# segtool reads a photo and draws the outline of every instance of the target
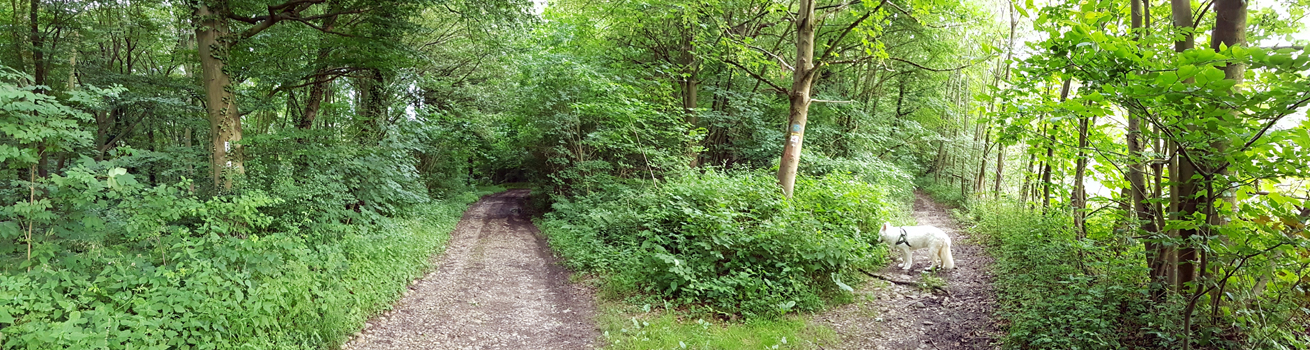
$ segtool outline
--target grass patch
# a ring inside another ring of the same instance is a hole
[[[601,306],[601,314],[597,319],[604,340],[608,342],[607,349],[621,350],[628,349],[812,349],[819,348],[815,344],[832,343],[837,335],[829,328],[808,323],[802,315],[792,315],[771,319],[756,318],[740,322],[718,321],[711,317],[691,317],[676,311],[650,310],[649,306],[638,307],[625,304],[609,303]]]

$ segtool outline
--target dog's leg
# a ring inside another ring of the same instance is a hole
[[[912,256],[912,250],[907,247],[901,249],[904,253],[904,264],[902,267],[903,270],[907,270],[911,269],[913,263]]]
[[[928,249],[930,261],[930,265],[923,270],[926,271],[930,271],[935,267],[940,266],[939,263],[940,257],[937,253],[940,248],[937,244],[932,244]]]

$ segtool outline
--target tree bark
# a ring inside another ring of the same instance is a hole
[[[1154,237],[1160,232],[1156,222],[1156,214],[1150,206],[1147,185],[1145,177],[1143,153],[1144,148],[1141,133],[1141,112],[1128,109],[1126,141],[1131,162],[1128,166],[1127,179],[1129,183],[1129,198],[1132,211],[1141,230],[1147,237]],[[1150,289],[1153,300],[1161,300],[1167,288],[1167,264],[1168,250],[1167,245],[1147,239],[1143,245],[1149,272]],[[1131,20],[1135,41],[1142,36],[1138,29],[1144,28],[1145,17],[1143,0],[1131,0]]]
[[[999,142],[999,137],[998,139],[997,145],[998,149],[996,168],[996,180],[993,191],[996,198],[999,198],[1002,190],[1002,185],[1004,165],[1005,146]]]
[[[1197,175],[1197,171],[1191,162],[1183,160],[1182,144],[1175,143],[1176,148],[1175,158],[1177,173],[1170,176],[1175,184],[1172,199],[1180,220],[1188,215],[1196,212],[1201,201],[1195,197],[1200,181],[1192,178]],[[1186,284],[1193,282],[1195,277],[1195,264],[1197,260],[1196,250],[1189,242],[1190,238],[1197,234],[1197,229],[1180,229],[1178,235],[1183,241],[1177,253],[1177,277],[1175,290],[1182,291]],[[1175,51],[1180,52],[1193,48],[1192,19],[1190,0],[1170,0],[1172,5],[1174,26],[1187,32],[1182,40],[1175,42]],[[1184,83],[1191,83],[1193,79],[1189,78]]]
[[[1073,214],[1075,230],[1079,239],[1086,238],[1085,222],[1086,218],[1086,196],[1085,183],[1086,169],[1088,165],[1088,157],[1086,151],[1088,144],[1089,132],[1091,121],[1091,117],[1083,117],[1079,119],[1079,130],[1078,149],[1074,178],[1074,187],[1072,191],[1071,200],[1074,212]]]
[[[1235,206],[1235,198],[1228,192],[1231,170],[1221,161],[1213,161],[1209,155],[1223,155],[1229,146],[1224,135],[1218,135],[1210,140],[1209,150],[1192,150],[1196,154],[1207,155],[1196,158],[1206,159],[1200,165],[1204,179],[1190,181],[1205,189],[1202,194],[1190,200],[1194,203],[1200,201],[1197,206],[1206,216],[1206,225],[1197,230],[1203,237],[1201,244],[1207,243],[1204,237],[1215,236],[1214,228],[1227,224],[1227,216],[1219,212],[1218,202],[1223,201]],[[1216,52],[1223,52],[1233,47],[1244,45],[1246,41],[1247,0],[1215,0],[1213,6],[1216,17],[1210,48]],[[1208,273],[1207,252],[1201,249],[1199,269],[1188,271],[1195,290],[1183,310],[1184,350],[1190,350],[1190,340],[1192,325],[1192,315],[1199,297],[1209,292],[1205,287],[1205,280]],[[1224,67],[1225,79],[1234,81],[1235,85],[1230,93],[1237,90],[1244,77],[1245,66],[1237,62],[1230,62]],[[1186,242],[1184,246],[1191,250],[1195,242]],[[1226,118],[1239,118],[1234,110]],[[1219,296],[1211,296],[1217,305]]]
[[[297,128],[302,129],[310,129],[320,110],[322,101],[326,92],[328,85],[332,80],[324,78],[328,73],[328,67],[327,62],[332,48],[327,40],[320,40],[315,59],[316,69],[314,75],[309,78],[313,81],[305,107],[300,119],[297,124]],[[333,30],[338,16],[334,14],[323,19],[322,26],[326,32]],[[337,12],[335,0],[329,6],[328,13],[333,13]]]
[[[986,170],[992,145],[990,141],[990,137],[992,130],[989,124],[981,126],[986,129],[981,140],[984,147],[979,166],[974,186],[974,193],[977,194],[981,193],[985,195],[984,189],[985,191]]]
[[[1023,172],[1022,170],[1023,180],[1019,192],[1020,202],[1027,206],[1030,195],[1030,190],[1032,183],[1036,154],[1029,150],[1029,156],[1026,162],[1023,166]]]
[[[241,123],[230,77],[226,71],[226,62],[229,46],[232,40],[227,21],[223,16],[224,8],[211,9],[203,2],[199,2],[195,10],[196,37],[202,74],[202,84],[206,98],[206,109],[211,128],[212,152],[211,162],[212,178],[216,189],[231,190],[232,184],[230,175],[243,173],[243,168],[239,143],[242,134]],[[217,2],[222,6],[226,5],[222,2]]]
[[[47,75],[44,53],[44,39],[39,30],[38,13],[39,15],[40,0],[30,0],[29,25],[30,30],[29,37],[32,46],[31,49],[34,69],[33,70],[33,84],[37,86],[42,86],[46,85]],[[43,93],[47,91],[45,88],[38,87],[36,92]]]
[[[11,21],[12,25],[10,33],[12,37],[10,43],[12,44],[15,57],[14,67],[20,71],[26,71],[26,60],[27,60],[24,40],[23,38],[24,34],[21,25],[21,12],[18,0],[11,0]]]
[[[1054,163],[1054,143],[1055,135],[1059,129],[1057,124],[1051,124],[1051,131],[1048,135],[1050,144],[1047,145],[1046,153],[1045,168],[1042,176],[1043,190],[1043,208],[1050,208],[1052,184],[1051,180],[1052,174],[1052,163]],[[1066,100],[1068,96],[1071,83],[1071,77],[1067,77],[1062,84],[1059,101],[1062,102]]]
[[[802,147],[804,127],[806,123],[809,105],[811,101],[810,90],[814,77],[814,73],[818,68],[813,65],[814,38],[815,29],[814,16],[815,5],[813,0],[801,0],[797,18],[795,22],[797,31],[797,55],[794,67],[792,88],[789,94],[790,105],[789,110],[788,136],[780,162],[778,177],[785,198],[792,197]]]

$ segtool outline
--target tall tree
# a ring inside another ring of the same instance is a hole
[[[1171,172],[1171,179],[1174,184],[1172,199],[1175,213],[1181,217],[1197,212],[1200,200],[1196,198],[1200,184],[1200,179],[1196,179],[1198,173],[1194,163],[1185,158],[1187,152],[1182,143],[1174,142],[1175,156],[1173,160],[1175,171]],[[1186,285],[1194,280],[1197,257],[1195,246],[1190,243],[1191,238],[1197,234],[1197,230],[1193,228],[1184,228],[1179,230],[1177,237],[1183,241],[1177,252],[1177,290],[1182,290]],[[1175,41],[1175,51],[1182,52],[1193,48],[1193,20],[1190,0],[1171,0],[1173,24],[1176,29],[1182,32],[1181,40]],[[1185,83],[1191,83],[1190,77]]]
[[[205,93],[205,105],[210,123],[212,180],[216,188],[230,189],[232,185],[231,179],[225,176],[226,171],[241,173],[243,169],[239,143],[241,139],[241,122],[231,78],[226,69],[226,60],[233,40],[230,27],[225,16],[227,3],[223,1],[214,2],[215,8],[202,1],[196,4],[195,11],[196,38],[201,70],[202,87]]]
[[[371,11],[378,8],[377,4],[367,3],[334,9],[323,10],[320,14],[308,16],[302,15],[317,5],[325,4],[329,0],[292,0],[279,4],[265,6],[266,14],[256,15],[242,15],[235,13],[230,0],[200,0],[194,4],[193,22],[195,26],[199,57],[202,73],[202,85],[206,98],[206,110],[211,126],[212,147],[211,162],[213,180],[216,188],[231,189],[232,183],[227,174],[241,174],[244,170],[240,142],[242,135],[241,113],[238,108],[235,91],[228,67],[231,48],[285,20],[302,23],[323,32],[331,32],[331,29],[312,24],[313,20],[326,19],[345,14],[357,14]],[[252,25],[239,32],[233,32],[231,20]]]
[[[1126,143],[1130,161],[1127,174],[1132,212],[1141,230],[1148,236],[1153,237],[1157,235],[1159,230],[1156,224],[1156,213],[1151,209],[1144,172],[1145,161],[1143,154],[1143,143],[1141,125],[1143,112],[1128,107],[1126,133]],[[1170,265],[1167,261],[1168,254],[1166,245],[1148,238],[1144,245],[1151,284],[1150,288],[1153,298],[1159,301],[1167,287],[1167,269]],[[1131,0],[1131,34],[1137,41],[1143,34],[1146,18],[1144,0]]]
[[[793,84],[788,96],[789,104],[787,136],[781,159],[778,177],[784,196],[790,198],[793,192],[803,140],[804,130],[811,101],[810,90],[817,70],[813,63],[815,26],[814,19],[814,11],[815,5],[813,0],[801,0],[796,22],[796,59],[793,68]]]

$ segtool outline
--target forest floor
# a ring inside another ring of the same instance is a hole
[[[451,237],[445,252],[434,257],[434,271],[412,283],[405,295],[391,311],[371,319],[357,337],[342,347],[348,349],[588,349],[597,347],[599,334],[593,320],[595,313],[594,294],[590,289],[570,283],[570,272],[557,264],[545,240],[531,221],[524,206],[530,190],[516,189],[484,197],[466,211]]]
[[[914,215],[920,225],[934,225],[944,230],[952,238],[952,250],[956,268],[932,274],[920,272],[930,263],[926,249],[914,251],[914,265],[910,271],[901,270],[896,262],[874,274],[899,281],[941,286],[945,292],[918,287],[895,284],[875,279],[857,289],[854,302],[815,315],[813,323],[833,328],[839,339],[839,344],[825,344],[824,349],[999,349],[999,330],[991,316],[995,303],[990,266],[992,262],[980,241],[962,232],[946,208],[921,192],[916,192]]]

